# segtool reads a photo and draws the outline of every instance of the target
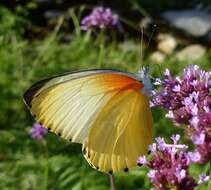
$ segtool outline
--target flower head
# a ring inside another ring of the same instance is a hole
[[[169,112],[165,116],[171,120],[177,125],[175,126],[186,125],[186,131],[189,137],[196,146],[196,150],[201,156],[200,162],[206,162],[211,159],[211,79],[211,72],[207,72],[199,69],[198,65],[192,65],[184,70],[183,76],[172,77],[171,73],[167,68],[164,74],[164,80],[156,79],[156,83],[160,88],[152,94],[153,100],[151,103],[152,106],[160,106],[164,108]]]
[[[90,15],[87,16],[82,19],[81,24],[81,29],[83,30],[87,30],[91,28],[104,28],[110,26],[116,26],[118,23],[118,16],[115,14],[113,14],[110,8],[101,7],[97,7],[95,8],[94,8]]]
[[[156,142],[149,146],[149,149],[154,151],[151,152],[152,156],[148,161],[145,156],[140,157],[138,161],[142,163],[150,169],[147,175],[150,179],[153,184],[155,190],[162,190],[167,189],[171,187],[176,187],[179,189],[184,189],[180,187],[185,187],[186,190],[193,190],[197,184],[195,180],[189,175],[188,170],[189,165],[191,160],[190,159],[187,150],[187,146],[182,144],[178,144],[179,138],[180,140],[180,135],[176,134],[171,137],[173,144],[167,144],[164,139],[160,137],[156,138]]]
[[[34,123],[32,128],[30,129],[29,133],[32,138],[37,139],[42,139],[45,134],[47,133],[47,129],[43,127],[38,123]]]

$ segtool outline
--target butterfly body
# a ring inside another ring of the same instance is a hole
[[[149,101],[147,95],[143,92],[144,86],[139,76],[130,73],[113,70],[89,70],[50,78],[37,83],[27,90],[23,97],[31,112],[40,123],[45,127],[60,136],[70,141],[83,144],[83,152],[85,157],[92,167],[103,172],[109,172],[126,171],[130,168],[136,165],[136,161],[140,155],[147,154],[147,148],[152,140],[152,117],[149,105]]]

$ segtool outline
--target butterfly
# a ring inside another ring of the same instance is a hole
[[[152,141],[152,116],[149,104],[149,99],[144,90],[145,86],[141,77],[132,73],[115,70],[103,69],[105,70],[89,70],[66,74],[49,78],[36,83],[27,90],[24,95],[24,101],[31,113],[38,122],[50,131],[55,133],[65,139],[69,141],[82,144],[82,151],[85,158],[92,167],[102,172],[111,173],[121,171],[127,171],[132,167],[137,165],[136,163],[139,156],[148,154],[148,146]]]

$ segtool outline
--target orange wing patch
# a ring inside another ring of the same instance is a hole
[[[135,80],[127,76],[108,73],[110,74],[100,74],[93,76],[86,77],[86,80],[81,87],[81,93],[87,95],[95,95],[96,92],[98,94],[117,90],[136,89],[142,89],[144,85],[138,81]]]

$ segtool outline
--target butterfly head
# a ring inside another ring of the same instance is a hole
[[[152,90],[152,85],[149,74],[149,68],[147,67],[143,67],[139,70],[138,74],[141,79],[141,80],[144,85],[144,89],[143,87],[142,92],[146,93],[147,95],[151,95],[150,94]]]

